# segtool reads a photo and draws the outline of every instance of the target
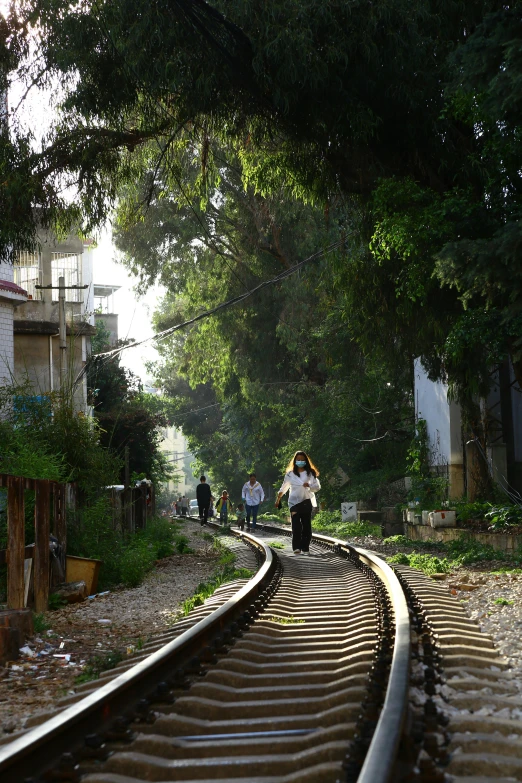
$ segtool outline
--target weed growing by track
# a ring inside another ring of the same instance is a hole
[[[409,554],[399,553],[387,559],[389,563],[406,565],[422,571],[428,575],[436,573],[448,573],[451,568],[451,564],[446,558],[440,559],[439,557],[423,553],[414,553]]]
[[[93,680],[98,679],[102,671],[103,672],[115,668],[123,659],[123,654],[119,651],[112,651],[103,656],[95,656],[87,663],[82,672],[76,679],[74,683],[79,684]]]
[[[415,541],[400,535],[384,539],[383,544],[387,544],[415,549],[410,553],[401,552],[388,558],[388,562],[406,565],[419,569],[430,575],[434,573],[448,573],[451,569],[491,561],[504,561],[510,565],[502,568],[499,572],[522,573],[522,569],[518,568],[522,561],[522,552],[518,552],[513,556],[495,548],[489,544],[485,544],[467,535],[463,535],[456,539],[448,542],[424,541]],[[446,554],[444,558],[415,551],[417,548],[421,549],[436,548],[438,552],[442,552]]]
[[[207,581],[199,584],[194,595],[184,601],[179,615],[177,619],[188,615],[192,609],[203,604],[205,600],[213,594],[217,588],[226,583],[240,579],[249,579],[253,577],[253,572],[245,568],[234,568],[230,566],[225,566],[223,570]]]
[[[301,618],[296,618],[292,616],[286,617],[272,616],[269,620],[276,623],[285,625],[294,624],[301,624],[305,623],[305,620]]]
[[[514,601],[505,599],[506,598],[498,597],[500,598],[495,599],[493,603],[497,605],[504,606],[512,606],[514,603]]]
[[[285,545],[280,542],[269,542],[268,545],[269,546],[275,549],[281,550],[285,548]]]
[[[339,538],[371,536],[381,537],[381,526],[362,521],[360,522],[342,522],[341,511],[328,512],[330,511],[320,511],[315,516],[312,523],[313,529],[317,532]]]

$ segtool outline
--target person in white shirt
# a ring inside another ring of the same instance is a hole
[[[309,548],[312,535],[311,524],[312,509],[317,506],[315,494],[321,487],[318,477],[319,472],[305,452],[298,450],[290,462],[282,485],[278,493],[275,506],[279,507],[282,496],[289,490],[288,504],[290,509],[292,528],[292,547],[295,554],[309,554]]]
[[[242,489],[242,498],[246,507],[246,514],[247,530],[250,530],[250,521],[252,516],[252,527],[254,531],[256,528],[257,516],[260,503],[264,500],[264,492],[261,484],[257,481],[255,473],[250,473],[249,480],[244,485]]]

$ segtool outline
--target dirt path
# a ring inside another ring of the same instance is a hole
[[[0,738],[23,727],[28,717],[50,707],[55,700],[67,694],[73,687],[76,679],[90,662],[102,669],[107,668],[107,661],[116,656],[130,654],[151,636],[172,623],[185,599],[193,595],[198,584],[208,578],[215,569],[218,555],[208,539],[209,533],[201,529],[199,523],[185,521],[181,532],[188,537],[195,554],[174,555],[160,561],[139,587],[117,589],[86,602],[71,605],[44,615],[49,628],[37,634],[27,642],[19,660],[0,671]]]

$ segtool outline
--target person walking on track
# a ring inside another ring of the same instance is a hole
[[[222,525],[227,526],[228,524],[228,513],[233,511],[233,506],[226,490],[224,490],[216,505],[216,510],[219,514],[220,522]]]
[[[264,492],[261,484],[257,481],[255,473],[251,473],[248,481],[244,485],[242,489],[242,498],[246,507],[246,514],[247,530],[250,530],[250,521],[252,517],[252,527],[254,531],[256,528],[257,516],[260,503],[264,501]]]
[[[210,485],[206,483],[206,478],[203,474],[200,478],[200,483],[196,488],[196,495],[198,506],[201,525],[207,524],[208,515],[211,499],[211,490]]]
[[[309,554],[309,548],[312,534],[311,523],[312,509],[317,506],[315,494],[321,487],[318,477],[319,472],[305,452],[299,450],[290,461],[281,487],[278,493],[275,506],[279,508],[282,496],[289,490],[288,503],[291,515],[292,533],[292,547],[295,554]]]

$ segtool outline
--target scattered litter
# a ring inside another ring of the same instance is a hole
[[[65,659],[66,661],[70,661],[71,655],[72,654],[54,654],[53,656],[54,658]]]
[[[26,645],[21,648],[19,648],[19,651],[23,654],[29,657],[34,657],[38,654],[37,653],[27,645]]]
[[[98,621],[97,622],[102,625],[110,625],[112,624],[112,620],[108,619],[98,619]]]
[[[65,645],[66,644],[62,641],[59,646],[59,649],[63,649]]]

